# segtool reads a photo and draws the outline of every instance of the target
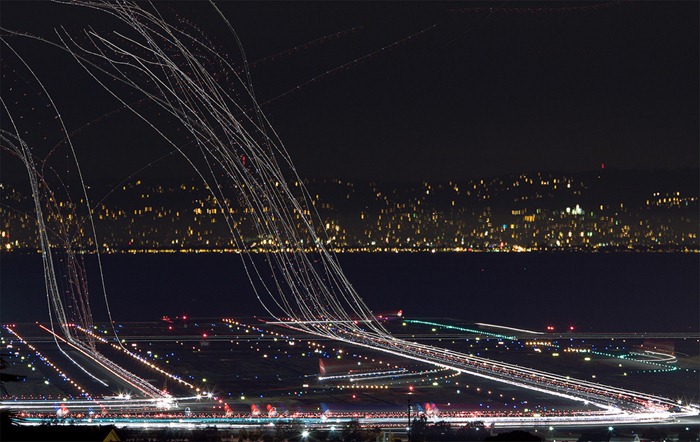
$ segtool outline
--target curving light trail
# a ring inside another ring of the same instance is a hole
[[[254,220],[259,240],[272,246],[261,267],[250,254],[241,254],[258,299],[273,317],[300,331],[377,350],[472,375],[594,405],[615,413],[671,409],[677,403],[666,398],[585,381],[394,338],[379,322],[345,277],[335,257],[326,247],[328,234],[316,226],[321,220],[281,141],[262,113],[255,99],[247,69],[245,78],[238,78],[239,96],[248,98],[248,106],[232,98],[232,91],[219,84],[206,67],[208,57],[235,71],[229,63],[194,37],[175,28],[161,18],[155,9],[149,10],[131,2],[74,1],[73,3],[103,11],[117,18],[130,29],[130,33],[100,34],[90,29],[83,34],[89,43],[81,43],[65,32],[58,33],[61,42],[87,71],[111,93],[127,105],[122,91],[110,84],[116,81],[142,94],[181,124],[200,149],[201,158],[179,150],[204,182],[221,211],[236,245],[245,250],[247,245],[230,213],[240,208]],[[177,149],[175,144],[155,118],[132,107],[132,111],[152,127]],[[207,57],[194,53],[193,48],[207,52]],[[256,110],[253,115],[243,112],[249,108]]]
[[[77,257],[75,239],[82,234],[82,224],[73,232],[71,222],[77,219],[75,205],[70,200],[66,185],[59,179],[62,189],[66,191],[67,201],[59,201],[58,195],[49,185],[44,171],[45,161],[39,169],[33,152],[20,135],[21,131],[4,99],[0,97],[3,113],[9,122],[12,130],[0,129],[0,146],[20,159],[26,169],[32,194],[41,250],[44,278],[51,329],[40,326],[52,335],[57,347],[65,357],[98,382],[104,383],[67,353],[61,344],[66,345],[85,356],[108,372],[150,397],[163,399],[169,396],[107,358],[96,350],[94,340],[89,334],[85,340],[73,332],[72,322],[76,321],[86,329],[93,327],[84,262]],[[81,199],[86,206],[89,223],[88,238],[94,245],[106,309],[112,331],[116,337],[106,292],[96,231],[86,187],[75,150],[65,125],[50,95],[39,78],[25,61],[4,38],[0,37],[1,41],[28,71],[44,93],[52,108],[67,140],[68,151],[77,170],[82,192]],[[65,204],[72,212],[64,217],[61,209]],[[61,274],[69,281],[62,286],[58,283]],[[57,322],[63,336],[55,332]],[[52,229],[48,227],[49,221],[56,226]]]

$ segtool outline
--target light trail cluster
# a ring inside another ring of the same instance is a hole
[[[223,89],[206,69],[204,60],[194,54],[190,47],[208,51],[198,40],[175,29],[156,15],[132,3],[74,2],[81,5],[102,10],[118,18],[132,30],[134,35],[101,36],[91,30],[85,33],[90,45],[81,45],[68,35],[61,34],[61,42],[90,73],[118,98],[120,93],[105,85],[104,78],[116,80],[140,92],[175,119],[191,136],[190,142],[198,147],[200,158],[176,145],[156,124],[153,116],[146,115],[139,109],[130,109],[161,133],[166,141],[173,144],[193,167],[207,186],[220,210],[237,246],[246,249],[231,213],[237,200],[255,220],[258,236],[268,243],[288,251],[284,253],[266,253],[264,269],[248,254],[241,254],[257,296],[272,316],[302,322],[325,320],[354,322],[358,317],[378,333],[387,334],[344,276],[335,258],[324,246],[325,232],[317,232],[312,221],[318,217],[286,151],[278,140],[267,135],[274,132],[255,104],[251,86],[240,78],[240,87],[253,103],[254,115],[245,114],[243,106],[231,97],[231,91]],[[216,53],[210,52],[209,56],[233,70],[231,66]],[[288,186],[285,174],[295,180],[298,195]],[[317,249],[315,254],[302,252],[310,243]],[[309,330],[317,328],[317,324],[309,323]],[[227,195],[234,190],[233,198]]]

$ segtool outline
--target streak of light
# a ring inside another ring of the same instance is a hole
[[[511,327],[492,324],[484,323],[476,323],[476,325],[487,327],[496,328],[526,333],[531,334],[544,334],[544,332],[540,332],[531,330],[516,328]]]

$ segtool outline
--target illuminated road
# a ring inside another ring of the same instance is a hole
[[[249,428],[272,427],[285,424],[301,424],[310,428],[335,430],[352,421],[357,421],[360,425],[387,428],[405,428],[408,417],[406,413],[368,413],[345,414],[341,416],[300,413],[287,417],[255,417],[248,415],[229,417],[187,417],[183,415],[165,417],[161,416],[149,417],[88,417],[57,420],[52,418],[34,417],[24,417],[24,425],[39,425],[47,423],[71,425],[113,425],[117,427],[146,428],[200,428],[211,427],[235,429],[240,428]],[[430,420],[441,421],[454,425],[463,425],[475,422],[483,422],[485,426],[506,427],[564,426],[571,427],[622,425],[627,424],[678,424],[695,425],[700,423],[699,418],[673,418],[656,414],[610,416],[606,414],[596,414],[565,416],[501,416],[465,413],[461,415],[439,415]]]

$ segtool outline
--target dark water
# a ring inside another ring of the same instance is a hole
[[[470,254],[345,254],[338,257],[349,279],[370,307],[378,314],[403,309],[408,317],[440,317],[540,329],[555,323],[560,329],[573,324],[579,331],[696,331],[700,329],[700,262],[697,254],[518,254],[474,253]],[[238,256],[217,254],[103,255],[105,277],[113,318],[118,321],[150,321],[165,315],[215,316],[264,315],[262,307],[257,303]],[[48,320],[40,255],[5,255],[0,260],[0,320],[4,323]],[[92,277],[91,284],[93,313],[97,321],[106,318],[98,282]],[[96,275],[94,257],[88,257],[88,273]]]

